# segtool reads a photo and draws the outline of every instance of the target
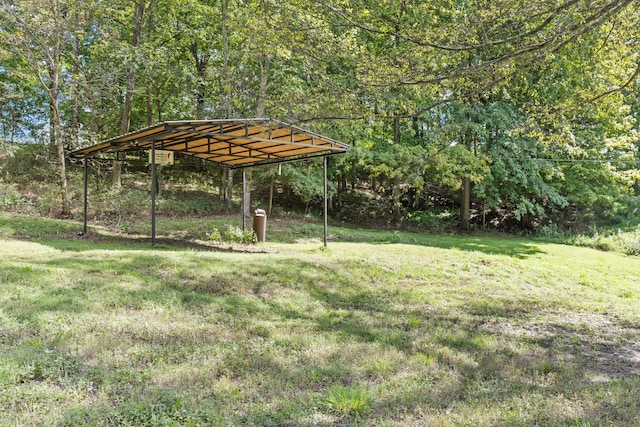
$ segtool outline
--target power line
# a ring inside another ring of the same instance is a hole
[[[525,161],[544,161],[566,163],[640,163],[640,159],[626,159],[628,160],[620,159],[563,159],[541,158],[502,158],[506,160]]]

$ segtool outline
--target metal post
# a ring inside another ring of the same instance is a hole
[[[152,246],[155,246],[156,240],[156,173],[155,150],[155,140],[153,140],[151,148],[151,189],[151,218],[152,222],[151,226],[152,242]]]
[[[242,208],[241,206],[242,212],[241,211],[242,219],[242,232],[246,231],[246,219],[245,214],[246,208],[245,203],[246,205],[246,168],[242,168]]]
[[[87,228],[88,206],[88,160],[85,156],[84,161],[84,216],[83,231],[83,235],[87,235],[88,227]]]
[[[327,156],[323,156],[323,180],[324,200],[323,209],[324,231],[324,246],[327,247],[328,237],[328,199],[327,176],[327,160],[328,162]]]

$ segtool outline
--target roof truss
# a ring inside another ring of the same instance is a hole
[[[239,119],[233,120],[179,121],[165,122],[134,132],[116,137],[92,146],[77,150],[71,153],[72,157],[87,158],[97,157],[104,153],[112,153],[141,150],[161,149],[186,154],[222,164],[232,168],[237,168],[345,153],[351,148],[346,144],[292,125],[270,119]]]

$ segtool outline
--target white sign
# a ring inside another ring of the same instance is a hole
[[[166,150],[155,150],[155,165],[174,165],[174,152]],[[149,164],[153,163],[152,162],[151,155],[151,151],[149,151]]]

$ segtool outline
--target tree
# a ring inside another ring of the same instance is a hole
[[[57,147],[58,171],[62,205],[62,215],[70,215],[70,201],[67,186],[67,179],[64,140],[62,130],[62,122],[59,103],[61,94],[60,90],[61,74],[63,70],[63,54],[65,34],[69,16],[66,2],[62,0],[54,0],[50,1],[34,0],[27,2],[15,2],[7,0],[1,0],[0,5],[0,13],[2,17],[4,30],[3,34],[4,44],[10,48],[13,54],[23,59],[25,67],[13,71],[24,73],[35,77],[46,93],[50,110],[50,142]]]
[[[0,46],[0,139],[13,143],[23,140],[40,132],[41,128],[42,117],[48,117],[47,100],[44,90],[40,85],[33,73],[20,73],[19,70],[25,69],[26,65],[22,59],[6,51],[3,53]]]
[[[0,85],[0,130],[8,140],[27,133],[29,121],[48,128],[61,164],[65,148],[167,119],[271,116],[333,136],[356,146],[349,155],[332,163],[329,175],[335,177],[339,196],[351,189],[371,190],[372,197],[384,199],[391,222],[401,223],[409,211],[428,207],[428,190],[450,209],[460,209],[461,227],[471,227],[475,212],[506,219],[522,228],[561,217],[566,207],[590,212],[603,211],[637,186],[638,114],[637,80],[640,75],[640,14],[629,0],[595,0],[589,3],[509,0],[486,7],[486,2],[453,0],[449,2],[358,0],[145,0],[109,2],[90,0],[23,1],[1,0]],[[305,165],[287,165],[284,175],[275,175],[275,169],[252,171],[254,185],[285,185],[304,200],[313,200],[287,176],[307,173]],[[220,197],[231,203],[231,176],[220,179]]]
[[[145,23],[149,21],[155,6],[156,0],[137,0],[133,2],[133,7],[130,26],[123,23],[125,35],[122,37],[129,37],[129,46],[127,46],[126,63],[126,87],[122,107],[122,111],[119,130],[120,134],[125,134],[129,132],[130,126],[136,78],[136,74],[139,68],[138,51],[142,41],[142,35]],[[124,153],[118,153],[118,158],[114,165],[112,178],[113,184],[119,187],[121,184],[121,174],[124,157]],[[114,3],[111,13],[118,9],[128,11],[129,9]]]
[[[608,37],[619,31],[617,27],[629,28],[638,18],[629,18],[631,1],[593,1],[587,9],[581,3],[572,1],[561,4],[514,1],[488,8],[481,2],[458,2],[436,5],[408,0],[397,2],[352,1],[348,2],[316,2],[335,27],[350,28],[357,36],[358,46],[342,57],[357,57],[359,48],[363,53],[356,79],[364,86],[371,105],[375,105],[374,119],[392,121],[397,131],[399,119],[423,120],[431,110],[445,119],[445,127],[431,129],[433,141],[444,138],[446,150],[429,157],[432,162],[444,155],[455,162],[447,162],[449,172],[458,168],[462,178],[458,187],[462,189],[461,228],[469,228],[471,191],[476,188],[479,196],[488,197],[487,185],[472,186],[471,174],[475,174],[475,183],[480,184],[490,169],[481,165],[495,165],[493,179],[498,178],[500,169],[525,172],[518,181],[531,183],[519,189],[521,199],[510,194],[517,218],[540,211],[542,205],[562,206],[567,202],[548,182],[548,176],[560,177],[559,168],[546,164],[553,174],[537,173],[530,163],[526,167],[499,158],[510,144],[518,145],[514,153],[536,152],[541,138],[512,138],[512,133],[525,119],[513,120],[510,124],[491,123],[484,115],[502,99],[520,91],[520,77],[541,72],[547,76],[546,68],[554,68],[555,58],[568,58],[577,65],[581,59],[603,57],[598,49],[574,49],[590,40],[607,51],[612,44]],[[579,109],[580,103],[568,101],[582,90],[593,91],[595,80],[615,82],[615,71],[608,65],[609,76],[601,75],[589,81],[565,84],[559,78],[547,80],[548,95],[537,100],[552,110],[559,105]],[[528,116],[527,100],[517,97],[514,112]],[[553,96],[553,88],[571,88],[561,96]],[[615,38],[635,46],[637,37]],[[603,96],[612,90],[605,87],[598,90]],[[557,110],[543,120],[553,121]],[[629,51],[620,43],[615,51]],[[630,73],[637,77],[637,66]],[[630,82],[628,71],[623,81]],[[439,182],[445,180],[440,170]],[[507,200],[496,195],[495,200]]]

